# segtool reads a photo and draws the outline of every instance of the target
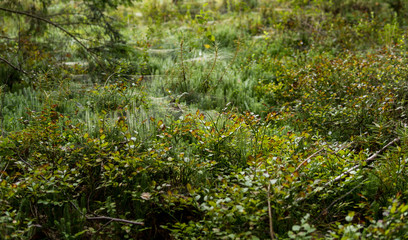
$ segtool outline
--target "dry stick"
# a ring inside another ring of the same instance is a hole
[[[17,154],[20,159],[20,161],[27,165],[27,166],[33,170],[34,170],[34,169],[33,165],[29,162],[23,159],[18,151]],[[43,179],[44,180],[46,180],[44,176],[42,176],[41,172],[40,175]]]
[[[71,33],[59,25],[47,19],[27,12],[16,10],[9,9],[1,7],[0,6],[0,10],[3,11],[16,14],[23,15],[40,20],[45,22],[61,30],[65,33],[72,38],[86,50],[89,51],[89,49],[81,42]]]
[[[224,70],[221,76],[218,80],[217,84],[214,86],[212,86],[212,88],[216,87],[223,79],[223,78],[227,71],[232,65],[235,61],[236,58],[239,51],[239,42],[236,44],[238,45],[235,52],[234,56],[232,60],[228,65],[225,70],[225,72]]]
[[[11,41],[15,41],[16,39],[17,38],[13,38],[6,36],[0,35],[0,38],[5,39]]]
[[[380,154],[387,148],[400,140],[400,138],[396,138],[390,142],[381,149],[372,155],[363,162],[367,163],[364,165],[367,166],[374,162],[375,158]],[[359,165],[356,165],[345,172],[344,172],[335,178],[324,185],[324,187],[327,187],[332,184],[339,181],[340,180],[345,176],[349,174],[353,171],[361,167],[361,164],[357,164]]]
[[[183,53],[183,45],[184,41],[182,40],[180,44],[180,55],[181,59],[182,71],[183,79],[183,83],[186,84],[186,76],[184,64]]]
[[[303,161],[298,166],[295,170],[296,173],[301,167],[302,167],[304,163],[308,162],[310,159],[314,157],[325,149],[324,147],[322,148],[308,157],[308,158]]]
[[[92,217],[86,216],[86,219],[89,220],[107,220],[112,221],[125,223],[137,225],[144,225],[144,222],[139,222],[127,220],[118,218],[114,218],[103,216]]]
[[[104,88],[106,86],[110,78],[118,72],[116,72],[112,73],[111,75],[109,75],[104,84]]]
[[[314,153],[311,155],[301,163],[298,166],[295,171],[296,173],[303,165],[303,164],[307,162],[312,158],[325,149],[325,147],[322,148],[318,151]],[[328,147],[328,148],[334,152],[334,154],[337,154],[337,152],[349,146],[351,143],[348,144],[343,146],[339,149],[336,151],[335,152],[332,148]]]
[[[85,214],[81,211],[78,208],[72,201],[70,201],[71,205],[84,217],[87,219],[85,220],[109,220],[110,222],[112,221],[125,223],[137,225],[144,225],[144,222],[138,222],[124,219],[108,217],[106,216],[98,216],[92,217]]]
[[[274,240],[274,235],[273,224],[272,213],[270,201],[270,188],[271,184],[269,183],[267,190],[268,203],[268,207],[269,223],[269,227],[271,239]]]
[[[373,162],[378,155],[391,145],[400,140],[400,138],[397,138],[395,139],[386,145],[380,150],[375,153],[371,156],[365,160],[367,166]],[[357,169],[362,165],[358,164],[345,172],[341,174],[337,177],[324,185],[323,187],[325,188],[338,181],[341,180],[344,176],[349,174],[353,171]],[[307,193],[305,197],[301,199],[306,199],[306,198],[314,193],[315,192],[309,192],[311,193]]]
[[[98,233],[112,222],[112,220],[109,221],[100,227],[94,234],[95,235]]]

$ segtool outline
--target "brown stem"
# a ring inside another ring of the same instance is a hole
[[[210,75],[213,71],[215,67],[217,61],[218,53],[218,48],[219,47],[215,46],[215,54],[213,63],[211,68],[206,77],[206,79],[203,84],[205,88],[208,88],[208,86]]]
[[[182,71],[182,75],[184,84],[186,84],[186,76],[184,64],[183,53],[183,39],[180,44],[180,53],[181,59]]]
[[[295,171],[296,172],[307,162],[321,152],[325,149],[324,147],[322,148],[316,152],[311,155],[301,163],[298,165]]]
[[[271,184],[269,183],[267,190],[268,204],[268,209],[269,223],[269,227],[271,239],[274,240],[274,236],[273,223],[272,213],[270,201],[270,188]]]
[[[96,216],[92,217],[84,214],[72,201],[70,201],[71,205],[84,217],[87,219],[85,220],[107,220],[110,222],[112,221],[126,223],[136,225],[144,225],[144,222],[138,222],[124,219],[108,217],[106,216]],[[65,193],[64,194],[65,196]]]

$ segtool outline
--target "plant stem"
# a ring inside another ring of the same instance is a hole
[[[267,190],[268,203],[267,201],[268,205],[268,209],[269,221],[269,227],[271,239],[274,240],[274,236],[273,223],[272,213],[270,201],[270,188],[271,184],[269,182]]]

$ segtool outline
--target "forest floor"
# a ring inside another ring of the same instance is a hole
[[[91,25],[80,26],[62,25],[86,46],[86,51],[68,35],[56,28],[50,27],[34,37],[15,27],[15,19],[7,15],[0,30],[5,34],[19,33],[23,38],[13,45],[10,39],[0,38],[0,47],[12,61],[0,66],[1,89],[0,186],[0,239],[403,239],[408,233],[408,57],[408,4],[403,1],[317,1],[265,1],[261,0],[197,1],[165,1],[143,1],[106,10],[121,35],[120,41],[107,41],[103,31]],[[48,7],[49,20],[59,22],[57,11],[76,11],[79,7],[71,2]]]

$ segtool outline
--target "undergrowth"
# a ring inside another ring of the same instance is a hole
[[[76,33],[89,49],[71,43],[68,35],[49,26],[31,37],[35,23],[17,29],[21,16],[8,15],[0,16],[0,48],[3,53],[0,68],[1,133],[0,142],[0,239],[403,239],[407,235],[408,193],[407,155],[408,151],[407,112],[408,90],[407,43],[408,6],[406,2],[385,0],[311,1],[222,0],[205,3],[201,1],[166,1],[127,3],[105,11],[111,16],[104,32],[89,25],[76,28],[66,22],[65,29]],[[42,12],[54,20],[65,20],[58,10],[74,11],[78,6],[63,2]],[[3,7],[25,8],[29,1],[19,5],[7,2]],[[33,10],[41,7],[33,3]]]

